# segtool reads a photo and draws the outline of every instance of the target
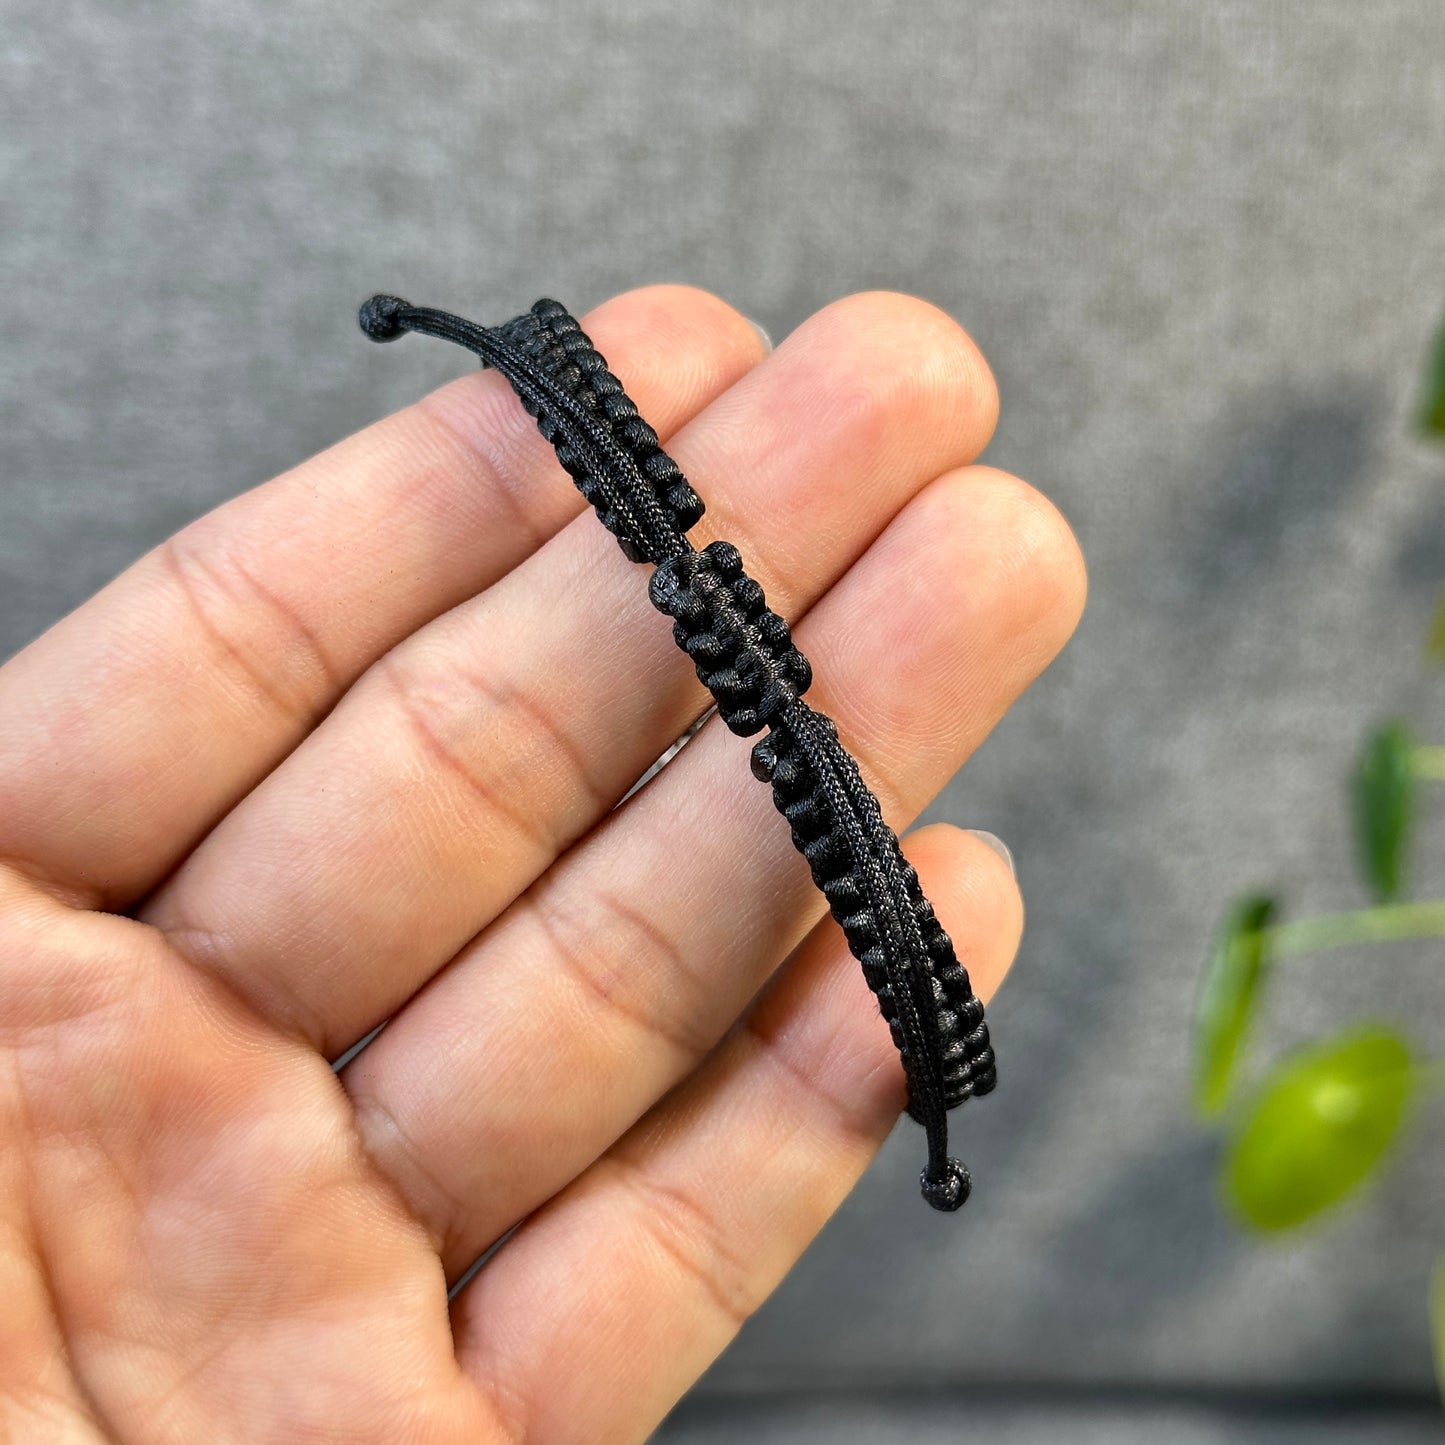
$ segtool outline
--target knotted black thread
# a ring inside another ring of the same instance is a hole
[[[731,730],[746,737],[773,723],[811,684],[811,669],[805,657],[793,646],[787,622],[767,608],[762,587],[745,573],[739,551],[730,543],[716,540],[704,549],[665,558],[653,573],[648,592],[656,609],[674,618],[674,638],[693,660],[699,679],[715,697],[720,715]]]
[[[803,702],[812,669],[793,643],[787,622],[767,607],[762,587],[746,574],[737,548],[718,540],[698,552],[684,534],[703,516],[703,504],[571,314],[556,301],[540,300],[526,313],[494,329],[378,294],[358,314],[363,331],[378,342],[415,330],[458,343],[505,376],[579,488],[630,560],[655,564],[648,592],[655,607],[674,620],[674,637],[715,699],[726,726],[745,737],[767,729],[752,751],[752,772],[771,785],[773,797],[880,1005],[907,1077],[909,1114],[925,1129],[929,1157],[920,1177],[924,1198],[937,1210],[955,1210],[967,1199],[972,1184],[966,1167],[947,1153],[947,1110],[994,1087],[997,1075],[983,1008],[898,843],[831,720]]]

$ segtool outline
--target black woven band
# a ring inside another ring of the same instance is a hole
[[[909,1112],[926,1130],[928,1158],[920,1178],[925,1199],[938,1210],[958,1209],[972,1188],[967,1168],[947,1154],[947,1110],[994,1087],[997,1074],[983,1007],[877,803],[830,720],[803,701],[812,673],[783,619],[768,609],[761,586],[746,574],[737,548],[719,540],[698,551],[684,534],[703,516],[703,504],[571,314],[556,301],[540,300],[527,312],[497,328],[485,328],[444,312],[411,306],[397,297],[374,296],[360,309],[360,325],[371,339],[385,342],[412,330],[448,339],[470,350],[508,380],[588,502],[630,560],[654,564],[648,595],[657,609],[673,619],[674,639],[688,654],[727,726],[740,735],[766,734],[752,748],[752,771],[772,787],[773,797],[878,1001],[907,1075]]]

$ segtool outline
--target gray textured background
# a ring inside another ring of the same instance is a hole
[[[877,0],[868,4],[431,4],[0,0],[0,325],[0,655],[22,644],[169,530],[461,369],[446,347],[372,349],[355,333],[354,305],[379,287],[497,319],[550,292],[580,311],[619,289],[662,278],[713,288],[780,336],[830,298],[875,285],[926,295],[973,331],[1000,378],[1004,416],[989,459],[1043,486],[1074,521],[1092,565],[1092,607],[1073,649],[945,794],[938,815],[1000,832],[1014,847],[1031,913],[1021,964],[993,1010],[1006,1087],[959,1122],[980,1189],[963,1217],[929,1217],[916,1200],[916,1137],[899,1136],[815,1249],[664,1433],[675,1439],[955,1440],[968,1420],[1001,1441],[1434,1438],[1423,1285],[1444,1238],[1440,1119],[1422,1118],[1409,1156],[1365,1212],[1306,1241],[1267,1250],[1236,1236],[1212,1202],[1213,1152],[1185,1111],[1187,1023],[1199,962],[1223,899],[1247,883],[1275,881],[1301,910],[1355,900],[1339,782],[1363,729],[1382,709],[1410,708],[1445,738],[1445,697],[1420,677],[1419,640],[1445,571],[1444,458],[1412,439],[1407,425],[1421,358],[1445,300],[1445,13],[1438,0],[1193,4]],[[1444,1052],[1438,948],[1300,962],[1274,1000],[1272,1040],[1301,1039],[1362,1008],[1409,1021],[1427,1048]],[[1444,825],[1425,840],[1434,873],[1445,871]]]

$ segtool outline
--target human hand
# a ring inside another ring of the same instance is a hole
[[[614,806],[707,701],[641,579],[591,514],[501,377],[476,371],[182,530],[0,670],[0,1422],[14,1441],[608,1442],[642,1439],[774,1287],[856,1181],[903,1106],[903,1073],[877,1006],[737,739],[715,720],[624,807]],[[709,507],[694,536],[734,541],[815,666],[811,697],[833,718],[896,829],[912,820],[1067,639],[1083,606],[1083,564],[1059,514],[1025,483],[972,463],[992,430],[997,404],[987,365],[956,325],[925,303],[878,292],[823,309],[766,358],[751,324],[711,295],[656,286],[609,301],[582,323]],[[904,845],[984,999],[1009,967],[1021,929],[1021,900],[1002,858],[969,833],[935,826]],[[520,1226],[448,1307],[448,1285],[520,1219]],[[387,1018],[386,1030],[338,1074],[329,1062]]]

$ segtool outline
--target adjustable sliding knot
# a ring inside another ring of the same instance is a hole
[[[787,622],[767,607],[762,587],[744,571],[741,556],[733,544],[716,540],[700,552],[687,552],[661,561],[651,579],[648,592],[655,608],[674,619],[674,639],[693,661],[699,679],[715,697],[720,715],[731,730],[746,737],[771,724],[811,684],[811,669],[806,659],[793,645]]]
[[[359,321],[367,336],[384,343],[411,329],[462,344],[507,379],[587,501],[630,560],[655,564],[648,592],[654,607],[673,619],[674,639],[690,658],[728,728],[745,737],[767,729],[751,750],[752,772],[770,785],[775,802],[877,1000],[907,1077],[907,1111],[924,1128],[929,1158],[919,1178],[924,1199],[937,1210],[954,1211],[967,1199],[972,1185],[967,1169],[947,1152],[947,1110],[996,1086],[996,1068],[983,1008],[880,808],[830,720],[803,701],[812,674],[784,619],[767,607],[762,587],[745,573],[738,549],[722,540],[697,551],[684,534],[704,515],[701,501],[567,308],[547,298],[499,328],[485,328],[449,313],[411,306],[398,297],[377,295],[360,308]]]

